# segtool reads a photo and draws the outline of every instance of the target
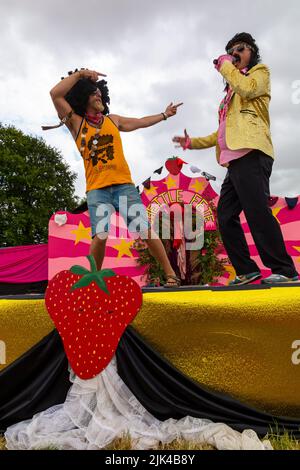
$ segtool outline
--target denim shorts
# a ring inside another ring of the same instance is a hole
[[[129,183],[113,185],[98,189],[88,191],[87,196],[87,202],[91,225],[92,237],[99,233],[109,232],[111,215],[116,211],[122,216],[128,228],[132,232],[140,233],[147,231],[151,226],[150,222],[148,218],[146,209],[141,199],[139,192],[133,184]]]

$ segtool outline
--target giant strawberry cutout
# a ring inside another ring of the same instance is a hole
[[[91,267],[91,271],[81,266],[74,266],[69,270],[62,271],[49,281],[45,296],[46,307],[63,341],[66,354],[73,370],[82,379],[89,379],[94,377],[106,367],[114,355],[120,339],[128,324],[132,322],[142,305],[142,293],[138,284],[130,277],[119,275],[109,269],[97,271],[94,257],[88,256]]]
[[[183,160],[178,157],[172,157],[167,160],[165,164],[166,168],[169,172],[171,174],[175,176],[179,174],[182,168],[183,164],[187,164]]]

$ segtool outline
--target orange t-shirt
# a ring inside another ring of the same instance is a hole
[[[81,124],[78,135],[76,139],[76,144],[82,156],[84,161],[86,180],[86,192],[94,189],[98,189],[116,184],[133,183],[130,171],[124,155],[120,133],[117,127],[110,118],[105,116],[102,126],[99,133],[99,137],[97,147],[94,151],[95,155],[91,156],[91,147],[95,138],[97,131],[96,127],[89,125],[84,117]],[[81,149],[82,138],[84,137],[86,144]],[[82,133],[85,129],[87,133]]]

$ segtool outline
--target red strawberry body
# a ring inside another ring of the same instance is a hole
[[[166,168],[169,172],[171,174],[175,176],[179,174],[181,170],[183,165],[185,162],[178,157],[174,157],[168,159],[165,164]]]
[[[120,339],[128,324],[132,322],[142,305],[142,293],[140,288],[134,280],[126,276],[117,275],[111,270],[95,271],[91,272],[80,266],[75,266],[69,270],[61,271],[49,282],[45,296],[46,307],[59,332],[64,344],[66,354],[73,370],[81,379],[89,379],[100,373],[108,364],[114,355]]]

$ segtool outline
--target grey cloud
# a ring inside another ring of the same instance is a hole
[[[150,2],[138,0],[111,0],[105,3],[94,0],[86,2],[74,0],[43,2],[35,0],[11,0],[0,5],[0,35],[2,47],[0,53],[2,68],[0,72],[0,92],[10,97],[10,103],[1,98],[0,120],[14,120],[12,108],[25,129],[30,121],[32,131],[40,135],[40,115],[46,118],[40,108],[48,99],[49,90],[67,71],[79,66],[98,67],[104,72],[111,73],[108,77],[112,102],[111,111],[119,114],[139,116],[161,112],[170,101],[183,100],[184,105],[172,119],[151,128],[137,131],[135,147],[134,136],[123,134],[124,145],[136,184],[140,183],[168,157],[178,152],[171,141],[172,135],[183,132],[185,126],[192,135],[205,135],[216,130],[218,104],[223,95],[222,77],[213,69],[212,59],[224,52],[225,43],[238,31],[249,31],[256,37],[264,62],[270,66],[272,77],[271,123],[276,155],[271,184],[273,194],[299,194],[299,156],[298,143],[300,106],[291,103],[292,82],[300,79],[300,73],[297,59],[300,43],[298,30],[300,17],[299,3],[295,0],[286,2],[233,0],[229,2],[188,0],[154,0]],[[215,163],[214,149],[181,153],[182,157],[222,179],[226,171]],[[66,159],[79,173],[77,191],[82,195],[84,184],[83,167],[70,151],[70,140],[65,143],[60,132],[42,136],[51,144],[57,139]],[[54,109],[51,114],[48,110],[49,122],[57,118]],[[37,83],[40,91],[34,94],[31,90]],[[32,101],[27,105],[25,95]],[[140,163],[141,152],[145,161]]]

